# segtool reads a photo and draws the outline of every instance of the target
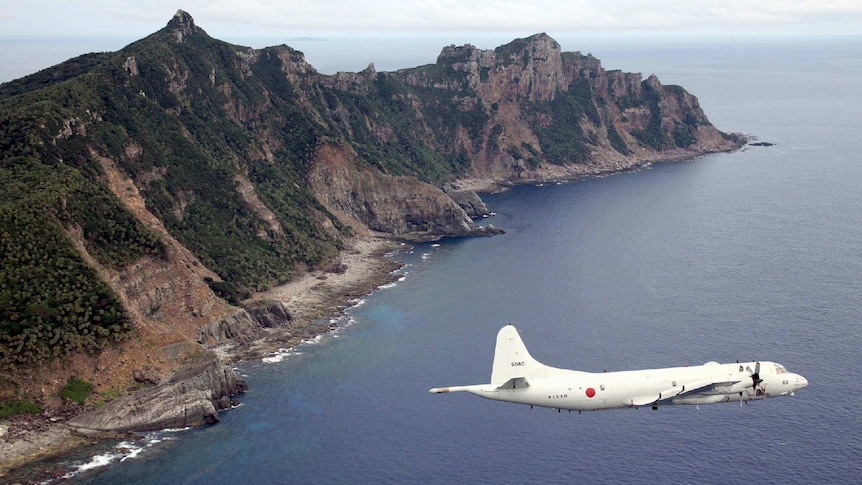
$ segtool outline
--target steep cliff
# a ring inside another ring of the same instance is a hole
[[[694,96],[677,86],[663,86],[654,75],[643,81],[640,74],[605,70],[597,58],[579,53],[562,52],[558,43],[545,34],[537,34],[491,50],[481,50],[469,45],[444,47],[434,67],[424,67],[398,72],[408,84],[424,88],[441,87],[439,72],[448,72],[449,78],[446,88],[472,94],[457,100],[460,106],[482,106],[489,117],[473,140],[460,139],[461,146],[473,159],[471,175],[487,177],[497,181],[519,182],[620,170],[648,161],[733,149],[742,141],[737,136],[723,134],[710,124]]]
[[[214,355],[193,358],[159,385],[141,389],[129,395],[112,401],[94,410],[71,419],[67,423],[70,427],[84,433],[94,433],[112,431],[146,431],[170,428],[182,428],[217,422],[219,418],[218,410],[228,409],[232,404],[231,398],[247,389],[246,384],[238,378],[233,370],[225,367]]]
[[[403,176],[393,177],[360,162],[351,150],[336,145],[325,145],[320,147],[314,158],[308,176],[309,185],[327,209],[347,220],[355,220],[373,230],[402,237],[430,235],[470,236],[495,234],[496,230],[491,226],[476,227],[464,208],[448,194],[439,188],[412,177]]]
[[[256,339],[269,324],[241,305],[249,296],[333,264],[352,238],[372,231],[410,239],[495,233],[493,228],[478,228],[471,218],[488,212],[471,187],[570,177],[627,169],[645,162],[732,149],[741,141],[712,127],[693,95],[650,77],[605,70],[593,56],[562,52],[558,43],[542,33],[490,50],[466,45],[445,47],[434,64],[392,72],[378,72],[371,66],[359,73],[319,74],[300,52],[284,45],[255,50],[210,38],[186,12],[178,11],[165,28],[116,52],[83,56],[0,87],[0,372],[0,398],[53,396],[72,375],[93,382],[99,392],[122,393],[137,369],[147,368],[162,380],[200,345]],[[290,322],[290,313],[276,311],[280,326]]]

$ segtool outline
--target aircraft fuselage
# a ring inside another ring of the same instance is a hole
[[[771,362],[760,362],[760,376],[762,380],[756,389],[746,372],[752,373],[757,362],[727,364],[709,363],[705,365],[630,371],[592,373],[561,369],[555,369],[559,374],[550,378],[529,380],[529,387],[503,388],[494,384],[462,387],[464,391],[488,399],[561,409],[586,411],[675,404],[706,404],[756,400],[790,394],[807,385],[807,380],[796,374],[786,372],[779,374],[775,373],[775,364]],[[685,394],[685,383],[692,385],[707,381],[718,381]]]
[[[560,409],[584,411],[679,404],[705,404],[759,400],[771,397],[791,395],[809,383],[803,376],[789,372],[780,364],[773,362],[751,362],[722,364],[711,362],[702,365],[655,369],[594,373],[555,368],[540,363],[531,357],[514,327],[508,325],[499,331],[495,353],[491,383],[485,384],[431,389],[432,394],[463,391],[488,399]]]

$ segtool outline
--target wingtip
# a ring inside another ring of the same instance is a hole
[[[449,388],[433,388],[428,391],[431,393],[445,393],[450,392]]]

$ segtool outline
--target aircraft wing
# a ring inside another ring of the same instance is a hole
[[[659,393],[632,398],[632,406],[643,406],[657,403],[661,401],[686,394],[695,393],[703,390],[707,388],[718,388],[725,387],[730,388],[746,379],[741,379],[729,381],[725,379],[708,378],[687,383],[669,388]]]
[[[657,403],[657,402],[677,396],[686,392],[686,386],[676,386],[665,390],[657,394],[651,394],[634,398],[632,398],[631,403],[632,406],[644,406]]]

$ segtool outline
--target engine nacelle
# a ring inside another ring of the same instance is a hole
[[[714,393],[723,395],[732,394],[737,394],[753,388],[754,386],[754,380],[751,378],[745,378],[738,382],[734,383],[730,385],[714,386]]]
[[[754,387],[754,383],[753,379],[747,378],[743,380],[734,384],[728,388],[726,392],[731,393],[740,393],[746,390]]]

